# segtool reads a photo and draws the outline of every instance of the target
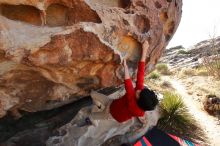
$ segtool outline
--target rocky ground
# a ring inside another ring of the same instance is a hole
[[[212,115],[210,115],[204,110],[203,101],[205,97],[205,96],[210,93],[206,90],[209,89],[209,84],[212,88],[212,92],[214,89],[217,94],[219,94],[220,93],[218,89],[220,85],[220,81],[212,82],[210,82],[210,79],[204,80],[206,78],[200,77],[196,77],[184,79],[179,78],[167,77],[162,78],[168,81],[169,81],[176,91],[180,94],[183,99],[189,110],[189,111],[198,122],[202,128],[205,132],[208,138],[208,142],[210,146],[219,146],[220,144],[220,139],[219,141],[220,133],[220,120],[218,116],[216,114],[216,117]],[[200,85],[192,83],[192,79],[198,83],[202,82],[205,83]],[[205,81],[209,81],[209,82],[205,82]],[[200,90],[197,88],[201,88]],[[202,89],[207,88],[204,90]],[[210,91],[211,91],[211,90],[207,90]]]

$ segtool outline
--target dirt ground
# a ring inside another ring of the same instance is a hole
[[[218,95],[216,96],[220,97],[220,81],[213,78],[214,77],[206,76],[180,76],[182,77],[174,76],[176,77],[170,76],[164,76],[166,77],[162,77],[162,80],[170,83],[175,90],[182,96],[183,100],[187,106],[189,110],[189,111],[200,124],[206,133],[208,138],[210,142],[210,146],[220,146],[220,121],[219,117],[215,117],[211,115],[210,115],[204,110],[203,106],[203,102],[206,96],[206,95],[213,94]]]

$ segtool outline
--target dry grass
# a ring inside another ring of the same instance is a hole
[[[163,88],[173,88],[170,82],[166,81],[163,81],[160,86]]]
[[[207,67],[201,66],[197,68],[184,68],[178,72],[176,73],[180,76],[178,77],[193,76],[209,76],[209,73],[207,69],[205,68]]]
[[[204,59],[204,65],[205,65],[208,72],[208,74],[209,74],[219,79],[220,79],[220,56],[216,57],[218,56],[215,57],[211,59],[207,57]]]
[[[191,68],[183,68],[179,73],[180,76],[195,76],[196,74],[196,70]]]
[[[155,80],[151,80],[147,79],[146,78],[145,83],[149,88],[162,94],[167,91],[170,90],[174,90],[174,89],[171,84],[171,83],[167,81]]]
[[[214,38],[211,38],[211,47],[208,49],[211,50],[207,53],[209,53],[209,55],[205,55],[207,56],[203,58],[203,63],[206,68],[207,69],[209,74],[219,79],[220,79],[220,52],[219,52],[220,50],[217,45],[216,38],[212,37]]]
[[[196,69],[196,74],[199,76],[208,76],[209,75],[208,70],[204,67],[200,67]]]

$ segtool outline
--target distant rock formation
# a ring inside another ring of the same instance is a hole
[[[51,0],[0,0],[0,117],[3,117],[10,109],[15,115],[19,116],[18,110],[33,112],[55,108],[71,102],[89,94],[91,89],[98,89],[113,86],[118,86],[123,82],[122,77],[123,73],[121,64],[122,58],[127,58],[130,69],[134,78],[136,65],[139,58],[143,41],[148,40],[150,44],[149,58],[147,60],[148,71],[156,64],[162,52],[175,32],[180,21],[182,10],[182,0],[111,0]]]
[[[215,55],[220,54],[220,37],[216,37],[216,38],[205,40],[200,42],[193,46],[188,48],[184,48],[183,46],[178,46],[170,48],[165,50],[161,58],[160,57],[160,62],[167,63],[168,63],[171,68],[195,68],[202,64],[203,62],[203,58],[206,57],[211,57]]]

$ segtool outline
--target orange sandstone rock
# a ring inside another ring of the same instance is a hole
[[[149,58],[147,60],[148,72],[156,63],[163,51],[175,32],[180,21],[182,10],[182,0],[177,0],[111,0],[49,0],[0,0],[0,117],[4,116],[8,111],[21,110],[32,112],[55,108],[76,100],[81,97],[88,95],[91,89],[98,89],[107,87],[120,85],[123,81],[123,75],[121,63],[123,58],[127,58],[132,76],[135,77],[136,64],[139,59],[141,50],[141,45],[144,40],[148,40],[150,44]]]

